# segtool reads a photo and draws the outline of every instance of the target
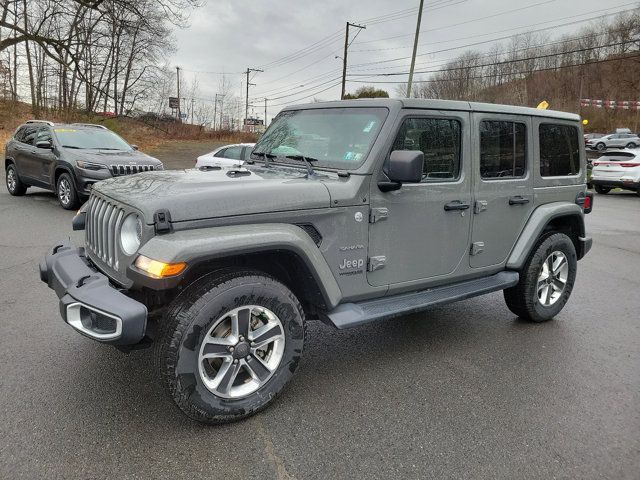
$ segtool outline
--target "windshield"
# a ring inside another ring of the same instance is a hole
[[[98,128],[75,129],[70,127],[53,129],[58,140],[63,147],[81,149],[102,149],[132,151],[131,146],[120,137],[111,131]]]
[[[286,156],[303,156],[317,161],[313,166],[346,169],[355,169],[362,164],[373,144],[388,113],[386,108],[356,107],[358,108],[334,108],[285,111],[277,116],[256,146],[253,152],[275,155],[279,161],[291,161]]]

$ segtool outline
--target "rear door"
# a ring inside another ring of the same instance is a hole
[[[473,212],[472,239],[469,262],[472,268],[478,268],[499,265],[505,261],[533,208],[533,183],[531,168],[533,155],[530,146],[532,142],[530,117],[510,115],[473,113],[473,122],[475,134],[474,151],[474,193],[475,199]]]
[[[21,137],[20,145],[17,148],[18,152],[16,161],[21,174],[27,177],[34,179],[39,180],[39,171],[36,164],[35,157],[36,150],[35,143],[39,125],[26,125],[24,132]]]

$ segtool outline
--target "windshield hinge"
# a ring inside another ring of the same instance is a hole
[[[367,271],[371,272],[376,271],[381,269],[385,267],[386,261],[386,256],[373,256],[368,259],[367,267]]]
[[[388,217],[388,208],[372,208],[370,212],[369,222],[371,223],[375,223]]]
[[[170,213],[167,209],[163,209],[155,212],[154,217],[155,233],[167,233],[171,231],[171,218]]]

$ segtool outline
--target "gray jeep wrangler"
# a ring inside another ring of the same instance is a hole
[[[201,422],[218,423],[247,417],[268,405],[292,377],[304,349],[306,321],[318,319],[340,329],[395,317],[502,289],[507,306],[518,317],[536,322],[552,319],[567,303],[576,277],[577,263],[591,248],[591,239],[585,235],[584,216],[591,208],[592,197],[585,188],[586,163],[579,117],[573,114],[499,105],[433,100],[383,100],[331,102],[286,108],[274,120],[243,167],[141,173],[99,182],[74,220],[74,228],[85,228],[85,246],[78,248],[65,241],[55,246],[40,266],[41,278],[58,294],[63,320],[86,337],[126,349],[153,345],[155,362],[165,389],[184,413]]]

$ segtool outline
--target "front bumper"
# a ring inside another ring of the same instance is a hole
[[[59,299],[60,312],[65,322],[82,334],[100,342],[116,345],[132,345],[140,342],[144,338],[147,321],[147,309],[145,305],[132,299],[110,284],[108,277],[93,267],[84,255],[84,249],[76,247],[67,240],[55,246],[40,264],[40,278],[55,291]]]

